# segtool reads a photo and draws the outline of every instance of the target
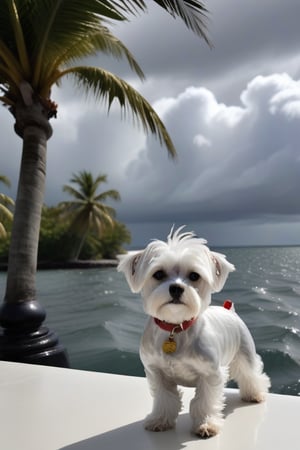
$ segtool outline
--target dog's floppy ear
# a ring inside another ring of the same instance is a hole
[[[131,289],[133,293],[138,293],[142,288],[143,279],[140,275],[141,273],[140,269],[142,258],[144,251],[137,252],[131,252],[124,256],[120,256],[120,261],[117,268],[118,272],[123,272],[126,278],[128,284]]]
[[[225,283],[229,273],[235,270],[234,265],[227,261],[226,256],[217,252],[211,252],[212,263],[213,277],[213,282],[212,286],[213,292],[217,292],[221,291]]]

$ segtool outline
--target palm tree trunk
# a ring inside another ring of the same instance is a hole
[[[46,171],[46,162],[47,140],[52,136],[52,130],[41,104],[37,102],[30,106],[20,106],[15,112],[16,123],[15,130],[23,140],[23,148],[18,188],[11,239],[9,255],[6,290],[4,302],[0,310],[0,325],[5,329],[0,338],[0,359],[23,362],[41,363],[48,365],[68,366],[67,357],[63,348],[59,345],[56,335],[41,325],[46,315],[44,309],[36,299],[36,280],[37,258],[40,224],[44,195]]]
[[[80,240],[77,248],[75,254],[74,259],[77,260],[78,260],[84,243],[85,243],[88,233],[88,229],[83,234],[83,235]]]
[[[43,203],[45,185],[46,163],[47,136],[43,129],[32,126],[25,128],[23,136],[23,149],[19,181],[11,239],[11,243],[9,257],[7,279],[7,285],[5,297],[6,302],[12,302],[29,301],[35,299],[36,293],[36,271],[38,246],[41,214]]]

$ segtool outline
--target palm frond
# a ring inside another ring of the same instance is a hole
[[[11,184],[9,179],[7,179],[9,178],[3,175],[0,175],[0,182],[1,182],[7,186],[8,187],[10,187]]]
[[[141,68],[131,53],[120,40],[111,33],[108,28],[101,25],[95,32],[94,28],[89,34],[85,34],[84,38],[81,36],[72,39],[68,45],[66,43],[64,48],[59,51],[56,58],[53,54],[48,63],[44,63],[42,84],[45,86],[44,90],[49,90],[59,77],[59,71],[60,67],[68,65],[70,62],[73,63],[84,57],[94,55],[100,52],[105,53],[119,59],[125,58],[127,61],[131,69],[138,75],[141,80],[145,79],[145,76]]]
[[[116,213],[115,209],[107,205],[102,204],[98,204],[98,205],[94,210],[95,216],[99,217],[97,218],[107,217],[107,220],[111,222],[111,220],[115,217]]]
[[[0,101],[5,105],[9,107],[15,106],[14,105],[14,103],[11,98],[9,98],[6,96],[0,96]]]
[[[95,50],[101,51],[114,56],[119,59],[125,56],[132,70],[138,75],[140,79],[144,79],[145,75],[132,54],[123,43],[106,28],[102,27],[100,31],[91,36],[91,41],[94,46]]]
[[[105,227],[109,226],[111,226],[110,227],[114,225],[114,220],[112,216],[112,214],[103,214],[99,216],[93,215],[93,220],[91,226],[91,231],[97,234],[98,238]]]
[[[42,67],[43,63],[43,56],[45,52],[46,48],[48,44],[49,34],[51,29],[54,22],[60,6],[63,0],[57,0],[53,6],[48,17],[48,18],[44,32],[41,36],[41,40],[39,44],[39,48],[37,54],[34,68],[34,72],[32,82],[33,87],[38,86]]]
[[[7,207],[0,203],[0,212],[2,216],[11,221],[12,221],[13,217],[13,214]]]
[[[207,35],[207,21],[208,11],[203,2],[198,0],[154,0],[154,2],[164,9],[175,18],[177,17],[181,18],[187,27],[196,34],[204,39],[209,46],[212,46]],[[148,7],[148,2],[141,0],[125,0],[121,1],[112,1],[114,7],[122,13],[136,15],[139,10],[146,11]]]
[[[79,210],[74,215],[71,221],[70,225],[70,229],[75,233],[81,234],[85,234],[88,230],[90,226],[90,221],[89,214],[87,214],[85,210]]]
[[[129,14],[127,13],[136,15],[139,11],[140,10],[144,11],[148,8],[143,0],[136,0],[118,1],[111,0],[110,3],[118,10],[128,15]]]
[[[82,40],[91,33],[98,29],[103,20],[107,20],[111,19],[118,20],[125,20],[125,17],[107,2],[98,0],[86,0],[83,2],[79,0],[43,0],[43,4],[35,8],[34,14],[31,14],[31,19],[33,30],[36,37],[33,51],[35,63],[34,66],[33,87],[37,87],[45,60],[45,55],[53,57],[57,56],[57,51],[66,47],[73,39],[77,40],[81,36]]]
[[[158,138],[161,145],[164,144],[172,157],[176,157],[176,151],[173,143],[163,123],[156,112],[144,97],[140,94],[130,85],[120,78],[105,70],[100,68],[79,66],[65,70],[61,73],[61,77],[72,74],[78,87],[83,88],[86,94],[93,94],[97,101],[101,99],[108,104],[108,111],[115,99],[119,102],[121,109],[124,114],[131,113],[133,118],[134,123],[141,124],[145,132],[154,134]]]
[[[82,193],[71,186],[67,185],[64,185],[63,187],[63,191],[67,193],[73,197],[78,200],[84,201],[85,200],[85,196]]]
[[[205,7],[203,2],[194,0],[154,0],[157,4],[163,8],[175,18],[180,17],[183,21],[187,27],[199,36],[203,38],[210,47],[211,43],[207,35],[207,19],[208,11]]]
[[[101,202],[106,200],[109,198],[114,199],[112,200],[118,201],[122,198],[117,190],[108,190],[104,192],[103,192],[98,195],[94,197],[94,202]]]
[[[13,208],[14,204],[14,203],[13,199],[6,195],[2,193],[0,193],[0,238],[5,238],[7,235],[5,228],[1,220],[5,219],[5,221],[7,221],[12,222],[13,218],[12,206]],[[0,175],[0,181],[9,187],[10,186],[10,182],[8,178],[2,175]]]
[[[3,224],[2,224],[0,220],[0,237],[1,239],[6,237],[7,235],[6,231]]]
[[[58,206],[59,206],[60,210],[60,214],[59,214],[62,219],[71,219],[71,222],[75,216],[81,212],[81,211],[84,207],[84,203],[79,201],[63,201],[65,202],[60,202]]]
[[[7,83],[11,82],[15,84],[17,86],[22,79],[22,69],[19,62],[15,57],[13,53],[1,39],[0,40],[0,63],[2,64],[3,68],[7,68],[6,69],[9,74],[6,78],[5,76]]]
[[[103,174],[100,174],[93,180],[95,185],[96,185],[97,188],[100,184],[108,182],[107,181],[107,175]]]
[[[18,52],[19,60],[26,80],[29,75],[31,71],[30,63],[22,27],[19,16],[15,1],[14,0],[10,0],[8,3],[9,10],[13,28],[15,40]]]
[[[88,185],[90,185],[96,183],[98,184],[102,182],[106,182],[107,180],[107,175],[101,174],[97,176],[96,180],[94,180],[92,173],[88,171],[84,170],[82,170],[77,173],[73,173],[70,182],[75,183],[76,183],[81,187]]]
[[[95,181],[91,173],[84,170],[82,171],[81,171],[77,174],[73,174],[73,175],[70,181],[79,185],[79,191],[82,195],[84,199],[84,201],[88,201],[92,199],[100,183],[105,182],[106,182],[106,175],[99,175],[97,179]]]
[[[17,84],[19,80],[15,79],[15,81],[11,75],[11,72],[7,66],[2,63],[4,62],[0,62],[0,78],[1,90],[4,91],[4,85],[6,85],[9,83],[13,83]]]
[[[0,204],[2,203],[3,205],[8,206],[14,206],[14,204],[15,204],[13,199],[6,195],[2,193],[0,193]]]
[[[113,226],[114,223],[115,211],[113,208],[106,205],[99,205],[99,207],[93,209],[93,213],[91,215],[90,227],[90,231],[96,232],[99,235],[105,226]]]

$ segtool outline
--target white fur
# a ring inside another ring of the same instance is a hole
[[[245,401],[261,402],[270,385],[269,377],[264,373],[261,358],[256,353],[254,342],[248,329],[236,313],[222,307],[210,306],[212,292],[217,292],[222,289],[229,273],[236,268],[226,260],[224,255],[209,250],[205,240],[197,238],[193,233],[182,233],[182,227],[175,232],[171,231],[166,242],[156,240],[151,242],[143,251],[125,256],[118,265],[118,270],[124,272],[128,283],[133,292],[141,292],[145,312],[150,316],[140,345],[140,354],[153,397],[153,409],[145,422],[145,428],[154,431],[163,431],[174,427],[181,407],[181,397],[177,385],[195,387],[195,395],[190,405],[190,414],[193,421],[193,431],[201,437],[209,437],[218,433],[223,423],[224,393],[224,386],[229,378],[235,379],[239,385],[241,396]],[[175,353],[165,354],[162,349],[163,342],[167,340],[170,333],[161,329],[154,321],[154,317],[173,324],[179,324],[197,316],[195,323],[187,329],[175,335],[177,347]],[[174,284],[180,291],[180,295],[172,296]],[[199,280],[194,280],[195,274],[199,274]]]

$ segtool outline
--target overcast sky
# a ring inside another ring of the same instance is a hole
[[[45,202],[49,207],[68,197],[62,191],[62,185],[68,183],[73,173],[83,170],[107,174],[109,182],[103,189],[114,188],[120,192],[122,199],[121,203],[110,203],[116,208],[118,219],[126,224],[132,234],[132,245],[138,247],[152,238],[164,238],[172,225],[186,225],[208,240],[210,245],[300,244],[300,0],[255,0],[251,2],[210,0],[205,2],[210,12],[208,27],[213,49],[156,5],[151,5],[148,14],[143,14],[129,23],[116,25],[112,30],[133,54],[145,72],[146,81],[140,82],[124,63],[110,60],[100,55],[88,63],[107,68],[127,80],[148,99],[164,121],[178,152],[177,162],[169,159],[165,150],[153,137],[147,137],[132,125],[131,119],[121,121],[119,108],[114,107],[108,116],[105,107],[86,100],[67,82],[52,91],[52,99],[59,104],[58,118],[51,121],[55,133],[48,143],[48,166]],[[13,117],[2,107],[0,113],[2,140],[0,148],[0,173],[9,177],[13,185],[9,191],[0,189],[14,197],[16,189],[21,151],[21,141],[13,132]]]

